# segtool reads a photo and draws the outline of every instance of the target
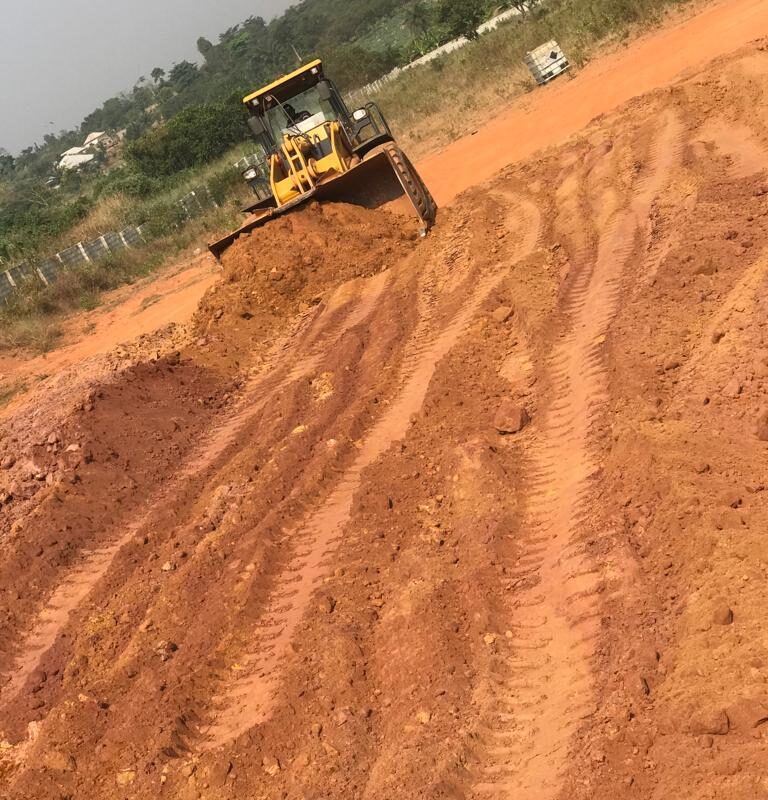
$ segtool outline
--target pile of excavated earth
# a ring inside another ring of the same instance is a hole
[[[425,240],[387,211],[312,204],[240,240],[224,257],[222,279],[203,299],[190,331],[165,330],[92,366],[50,379],[3,424],[0,458],[0,783],[2,800],[257,800],[702,799],[754,800],[768,795],[768,641],[764,634],[768,537],[768,52],[757,44],[596,121],[576,137],[460,196]]]

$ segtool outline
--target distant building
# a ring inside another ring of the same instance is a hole
[[[74,147],[62,154],[60,161],[58,163],[58,170],[65,171],[78,170],[95,161],[96,155],[83,147]]]
[[[119,141],[118,137],[114,136],[102,131],[103,132],[93,132],[88,135],[85,140],[84,145],[85,148],[98,148],[106,151],[112,149]]]
[[[92,163],[100,153],[107,153],[120,143],[121,138],[119,134],[114,136],[102,131],[89,133],[82,147],[73,147],[62,153],[58,165],[58,169],[63,171],[78,170]]]

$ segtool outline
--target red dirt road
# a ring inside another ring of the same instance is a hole
[[[51,352],[34,358],[0,355],[0,384],[11,387],[25,384],[29,388],[44,376],[55,375],[85,361],[109,352],[121,345],[170,324],[184,325],[191,319],[203,294],[219,279],[220,272],[213,259],[207,255],[194,257],[182,266],[173,267],[137,286],[128,286],[106,294],[100,307],[92,312],[73,315],[65,325],[64,344]],[[3,408],[1,414],[5,416],[19,406],[17,401]]]
[[[39,390],[4,421],[0,444],[0,796],[5,800],[242,800],[634,800],[757,800],[768,797],[768,645],[764,637],[768,544],[768,45],[760,43],[725,56],[666,88],[633,99],[558,146],[511,166],[456,198],[425,241],[385,212],[340,205],[310,206],[242,239],[225,256],[221,280],[201,299],[188,336],[167,332]]]

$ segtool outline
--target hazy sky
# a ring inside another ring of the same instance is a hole
[[[0,145],[14,153],[42,138],[45,133],[73,127],[106,99],[132,86],[140,75],[148,76],[154,66],[167,67],[182,59],[197,60],[196,40],[200,35],[217,42],[218,34],[251,16],[273,17],[298,0],[120,0],[0,0]]]

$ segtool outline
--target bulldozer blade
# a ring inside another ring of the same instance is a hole
[[[379,208],[387,205],[389,210],[411,216],[415,213],[419,221],[422,234],[426,233],[436,220],[437,208],[435,202],[415,169],[402,151],[393,142],[376,148],[348,172],[328,178],[309,192],[279,208],[273,208],[251,215],[240,228],[209,246],[210,252],[218,259],[241,236],[261,227],[271,220],[309,201],[349,203],[367,208]]]
[[[314,198],[321,202],[344,202],[368,208],[378,208],[387,206],[389,210],[409,215],[416,214],[424,233],[435,223],[437,208],[435,203],[415,169],[401,150],[393,144],[388,144],[375,149],[360,163],[347,172],[317,185]]]

